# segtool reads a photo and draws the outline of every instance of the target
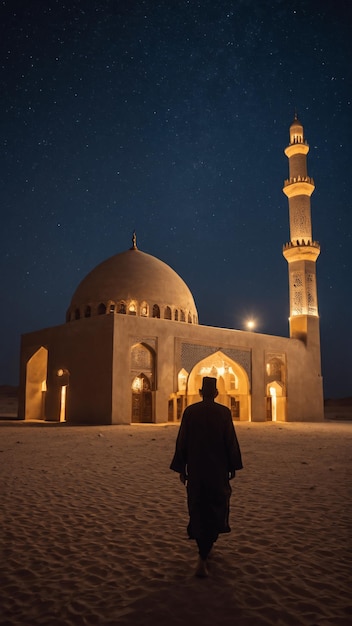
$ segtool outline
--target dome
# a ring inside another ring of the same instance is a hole
[[[190,290],[178,274],[169,266],[155,257],[137,249],[134,239],[133,247],[129,250],[115,255],[104,261],[97,266],[81,281],[72,298],[67,314],[67,321],[108,313],[126,314],[147,317],[154,317],[197,324],[198,320],[197,310]]]

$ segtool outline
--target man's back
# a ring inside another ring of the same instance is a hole
[[[186,408],[183,416],[176,449],[176,455],[183,466],[187,465],[187,473],[189,481],[197,481],[216,483],[228,480],[228,474],[242,467],[240,452],[229,408],[210,400],[204,400]],[[183,472],[181,466],[171,468]]]
[[[200,577],[207,576],[206,559],[219,534],[230,532],[229,519],[229,507],[231,491],[229,480],[235,476],[235,470],[242,468],[241,454],[229,408],[214,402],[218,394],[215,377],[204,377],[202,387],[199,391],[204,401],[188,406],[184,412],[177,438],[175,452],[170,468],[180,474],[181,481],[187,485],[187,499],[190,520],[187,529],[189,538],[196,540],[199,552],[199,559],[195,574]]]

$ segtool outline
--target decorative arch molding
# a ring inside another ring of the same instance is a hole
[[[143,342],[138,342],[131,346],[130,354],[131,356],[131,379],[133,379],[142,372],[147,376],[150,381],[150,389],[155,390],[155,351]]]
[[[155,354],[157,350],[157,337],[153,336],[137,335],[133,337],[131,337],[131,341],[130,348],[132,348],[137,344],[142,344],[149,349],[151,349]]]
[[[229,348],[218,346],[211,346],[187,343],[181,343],[181,366],[189,372],[191,371],[195,364],[210,355],[220,351],[227,357],[241,366],[246,373],[251,382],[251,349]]]
[[[222,350],[209,351],[209,346],[204,346],[205,350],[208,354],[194,363],[193,367],[188,370],[184,366],[179,370],[177,376],[178,386],[178,390],[170,399],[173,403],[173,411],[174,419],[179,419],[180,411],[179,403],[181,403],[182,410],[188,405],[200,401],[201,397],[199,391],[202,385],[202,380],[204,376],[211,376],[217,378],[217,386],[219,393],[217,401],[231,409],[233,419],[247,420],[251,420],[251,411],[250,380],[247,372],[241,364],[229,357]],[[186,382],[185,389],[181,389],[180,381]],[[203,346],[197,346],[199,349]]]
[[[142,317],[148,317],[185,322],[191,324],[198,325],[198,316],[187,309],[179,309],[173,305],[169,304],[159,304],[155,302],[139,301],[135,299],[128,299],[116,301],[110,300],[99,302],[89,302],[81,307],[74,305],[67,310],[66,317],[66,322],[76,321],[88,317],[109,314],[124,314]]]

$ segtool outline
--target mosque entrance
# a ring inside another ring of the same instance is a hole
[[[251,406],[250,399],[250,384],[248,375],[244,368],[221,351],[217,351],[197,363],[192,369],[189,374],[183,368],[178,375],[178,385],[177,400],[185,406],[200,401],[201,397],[199,391],[202,385],[202,380],[204,376],[209,376],[217,379],[217,388],[219,393],[216,401],[227,406],[231,411],[233,420],[251,420],[251,415],[250,410]]]

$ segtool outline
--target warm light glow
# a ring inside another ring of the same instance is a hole
[[[133,380],[132,385],[132,390],[135,392],[141,392],[143,388],[143,379],[139,377],[137,377]]]
[[[178,391],[185,391],[186,387],[188,374],[187,374],[186,370],[183,369],[179,372],[178,377]]]
[[[277,421],[277,396],[275,387],[271,386],[270,385],[269,390],[271,398],[271,403],[272,403],[271,407],[272,411],[272,421]]]
[[[246,321],[246,326],[249,331],[251,331],[255,329],[256,324],[254,319],[250,319]]]
[[[66,413],[66,396],[67,386],[62,386],[61,389],[61,397],[60,416],[60,422],[64,422],[66,421],[65,417]]]
[[[224,366],[217,366],[213,365],[209,366],[208,367],[204,366],[200,368],[199,373],[202,376],[210,376],[215,377],[224,376],[224,374],[230,374],[235,375],[234,371],[233,371],[232,367],[225,364]]]
[[[63,369],[59,369],[57,372],[57,375],[58,377],[62,377],[64,373],[64,370]]]

